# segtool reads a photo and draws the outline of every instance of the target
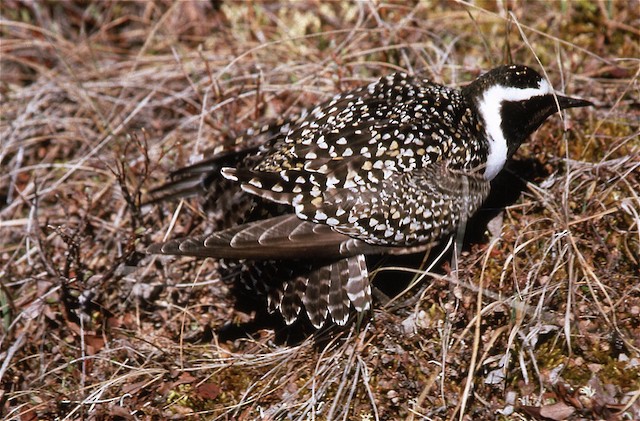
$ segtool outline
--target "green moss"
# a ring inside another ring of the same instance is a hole
[[[629,367],[629,363],[625,361],[614,360],[613,358],[609,358],[609,360],[598,374],[604,384],[613,384],[619,387],[624,393],[640,389],[640,367],[637,366],[632,368]]]

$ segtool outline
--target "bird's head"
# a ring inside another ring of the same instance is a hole
[[[510,158],[524,141],[551,115],[560,110],[570,108],[594,105],[586,100],[556,95],[547,80],[531,68],[521,65],[506,65],[491,70],[463,88],[464,97],[475,107],[482,119],[490,146],[490,153],[501,155],[499,161]],[[489,179],[494,177],[501,168],[491,168],[491,155],[485,175]]]

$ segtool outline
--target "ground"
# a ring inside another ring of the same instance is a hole
[[[400,419],[640,419],[640,63],[639,1],[478,2],[402,1],[136,2],[96,1],[58,2],[3,0],[0,4],[0,239],[0,412],[6,419]],[[149,190],[165,181],[171,170],[215,153],[244,132],[395,70],[422,74],[440,83],[459,87],[495,65],[510,62],[523,63],[545,73],[557,91],[591,100],[596,106],[554,115],[523,147],[494,184],[492,197],[469,225],[455,273],[446,244],[426,256],[370,261],[375,284],[381,291],[369,318],[313,334],[305,325],[286,328],[276,316],[267,314],[261,301],[220,281],[216,260],[162,259],[144,254],[150,243],[204,230],[208,222],[197,201],[140,206]]]

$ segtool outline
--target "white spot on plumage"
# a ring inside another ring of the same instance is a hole
[[[256,178],[251,178],[248,183],[253,186],[258,188],[262,188],[262,184],[260,180]]]
[[[354,181],[353,179],[348,179],[344,184],[344,188],[348,189],[352,188],[357,187],[357,185]]]
[[[235,168],[225,167],[221,169],[221,173],[223,177],[229,180],[238,182],[238,178],[236,174],[237,172]]]
[[[328,177],[327,178],[326,182],[327,188],[333,188],[339,183],[339,179],[336,176],[332,175]]]
[[[326,221],[328,218],[327,214],[319,210],[318,209],[315,213],[314,219],[318,221]]]

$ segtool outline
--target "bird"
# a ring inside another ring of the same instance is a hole
[[[530,135],[549,117],[563,109],[592,106],[591,101],[556,94],[548,80],[528,66],[512,64],[493,68],[461,88],[451,88],[405,72],[392,73],[364,86],[336,95],[300,116],[247,133],[247,140],[234,142],[240,146],[173,173],[170,181],[153,192],[164,199],[203,194],[219,207],[217,218],[222,223],[212,233],[151,244],[148,253],[218,258],[239,263],[247,284],[267,295],[268,310],[280,313],[287,325],[305,317],[317,329],[330,322],[344,327],[352,314],[364,313],[372,307],[371,288],[365,256],[380,254],[404,254],[422,252],[450,235],[481,207],[491,188],[491,182]]]

